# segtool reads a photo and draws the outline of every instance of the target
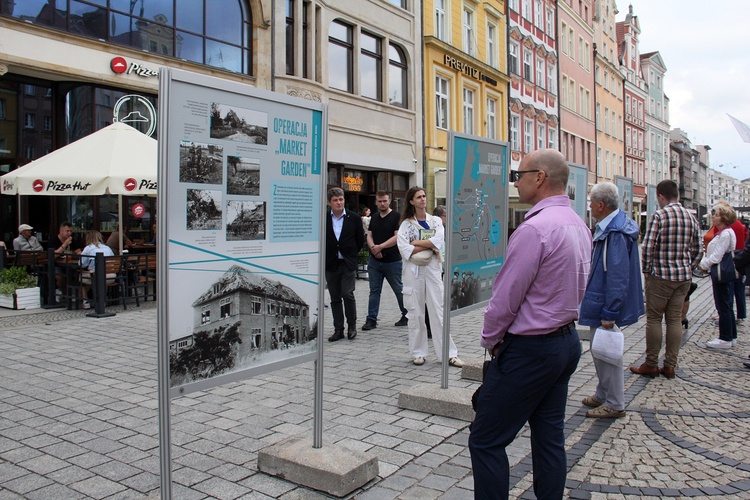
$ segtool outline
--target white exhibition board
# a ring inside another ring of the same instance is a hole
[[[322,289],[319,284],[326,186],[325,149],[327,118],[325,105],[228,81],[165,68],[160,85],[160,162],[159,186],[159,243],[166,242],[166,271],[166,282],[159,306],[165,317],[164,330],[159,333],[168,337],[170,393],[172,397],[316,359],[318,355]]]

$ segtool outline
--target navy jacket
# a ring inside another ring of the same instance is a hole
[[[620,211],[600,235],[594,240],[591,267],[587,286],[581,306],[579,324],[594,327],[601,325],[601,320],[614,321],[619,327],[635,323],[645,313],[638,243],[639,230],[635,222]]]
[[[326,270],[335,270],[338,263],[338,252],[340,251],[348,268],[353,271],[357,269],[357,257],[364,244],[364,230],[360,216],[347,210],[345,213],[341,234],[339,240],[336,239],[333,227],[331,215],[329,210],[326,215],[326,257],[325,264]]]

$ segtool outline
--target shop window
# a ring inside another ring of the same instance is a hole
[[[162,55],[184,59],[225,69],[234,72],[251,74],[251,31],[252,21],[250,8],[246,0],[112,0],[108,2],[101,0],[77,0],[50,2],[43,0],[15,1],[12,9],[0,8],[0,14],[33,23],[48,26],[84,37],[98,39]],[[0,4],[14,3],[7,0],[1,0]]]

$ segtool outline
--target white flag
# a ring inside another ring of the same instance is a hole
[[[743,141],[750,144],[750,126],[739,120],[727,114]]]

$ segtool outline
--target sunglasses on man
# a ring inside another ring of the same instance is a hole
[[[542,172],[542,169],[530,169],[525,171],[513,170],[509,170],[509,181],[512,183],[518,182],[523,174],[528,173]],[[545,173],[545,177],[549,175]]]

